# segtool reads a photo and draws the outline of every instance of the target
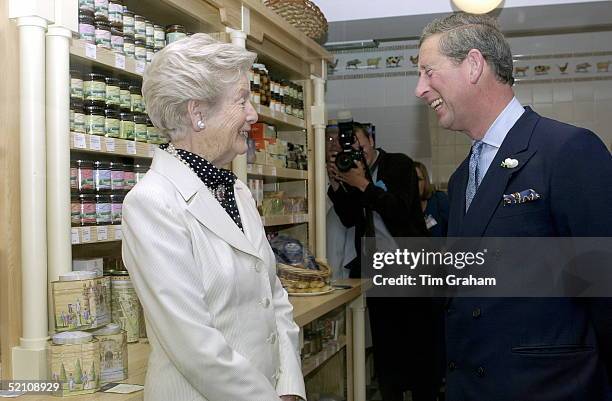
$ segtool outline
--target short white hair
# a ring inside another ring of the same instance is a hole
[[[142,89],[148,115],[153,123],[170,141],[182,139],[186,134],[186,129],[191,123],[188,115],[187,104],[190,100],[199,100],[210,106],[209,110],[215,106],[230,85],[237,83],[253,64],[256,54],[235,45],[221,42],[206,34],[198,33],[170,44],[157,53],[144,73]]]

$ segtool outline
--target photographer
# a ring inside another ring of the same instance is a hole
[[[374,146],[374,138],[363,125],[354,122],[352,128],[341,125],[338,131],[328,130],[328,148],[330,152],[327,168],[330,184],[328,194],[343,225],[347,227],[355,227],[355,247],[357,256],[345,266],[350,272],[350,277],[357,278],[361,276],[361,237],[375,237],[377,249],[392,249],[397,247],[393,237],[428,236],[421,208],[417,176],[413,161],[406,154],[388,153]],[[430,299],[404,298],[367,298],[374,351],[374,364],[383,401],[402,401],[404,391],[411,390],[413,401],[435,401],[442,374],[440,367],[440,344],[435,342],[441,328],[435,324],[439,313]],[[347,160],[354,159],[352,168],[346,169]],[[339,154],[342,161],[337,162]],[[338,165],[344,167],[342,172]]]

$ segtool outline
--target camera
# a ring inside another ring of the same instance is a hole
[[[339,133],[338,138],[342,151],[336,155],[335,163],[339,171],[346,172],[352,168],[356,167],[355,162],[364,160],[364,155],[362,150],[353,148],[353,145],[356,141],[354,130],[353,121],[351,118],[350,120],[338,121],[338,125]]]

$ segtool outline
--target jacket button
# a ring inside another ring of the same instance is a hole
[[[448,367],[449,371],[452,371],[456,369],[456,365],[454,361],[450,361],[452,362],[449,362]]]
[[[270,299],[268,298],[264,298],[261,303],[264,308],[268,308],[270,305]]]
[[[481,309],[477,307],[477,308],[474,309],[472,313],[473,318],[476,319],[480,317],[481,315]]]
[[[485,369],[482,367],[478,367],[476,371],[478,377],[484,377],[485,373]]]

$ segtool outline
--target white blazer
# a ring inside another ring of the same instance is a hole
[[[292,307],[276,275],[275,258],[265,235],[261,220],[250,191],[239,179],[233,189],[244,228],[242,232],[195,173],[166,151],[156,149],[149,173],[126,196],[123,206],[123,259],[144,309],[151,348],[145,386],[144,401],[278,401],[280,395],[294,394],[306,399],[299,355],[299,327],[293,322]]]

